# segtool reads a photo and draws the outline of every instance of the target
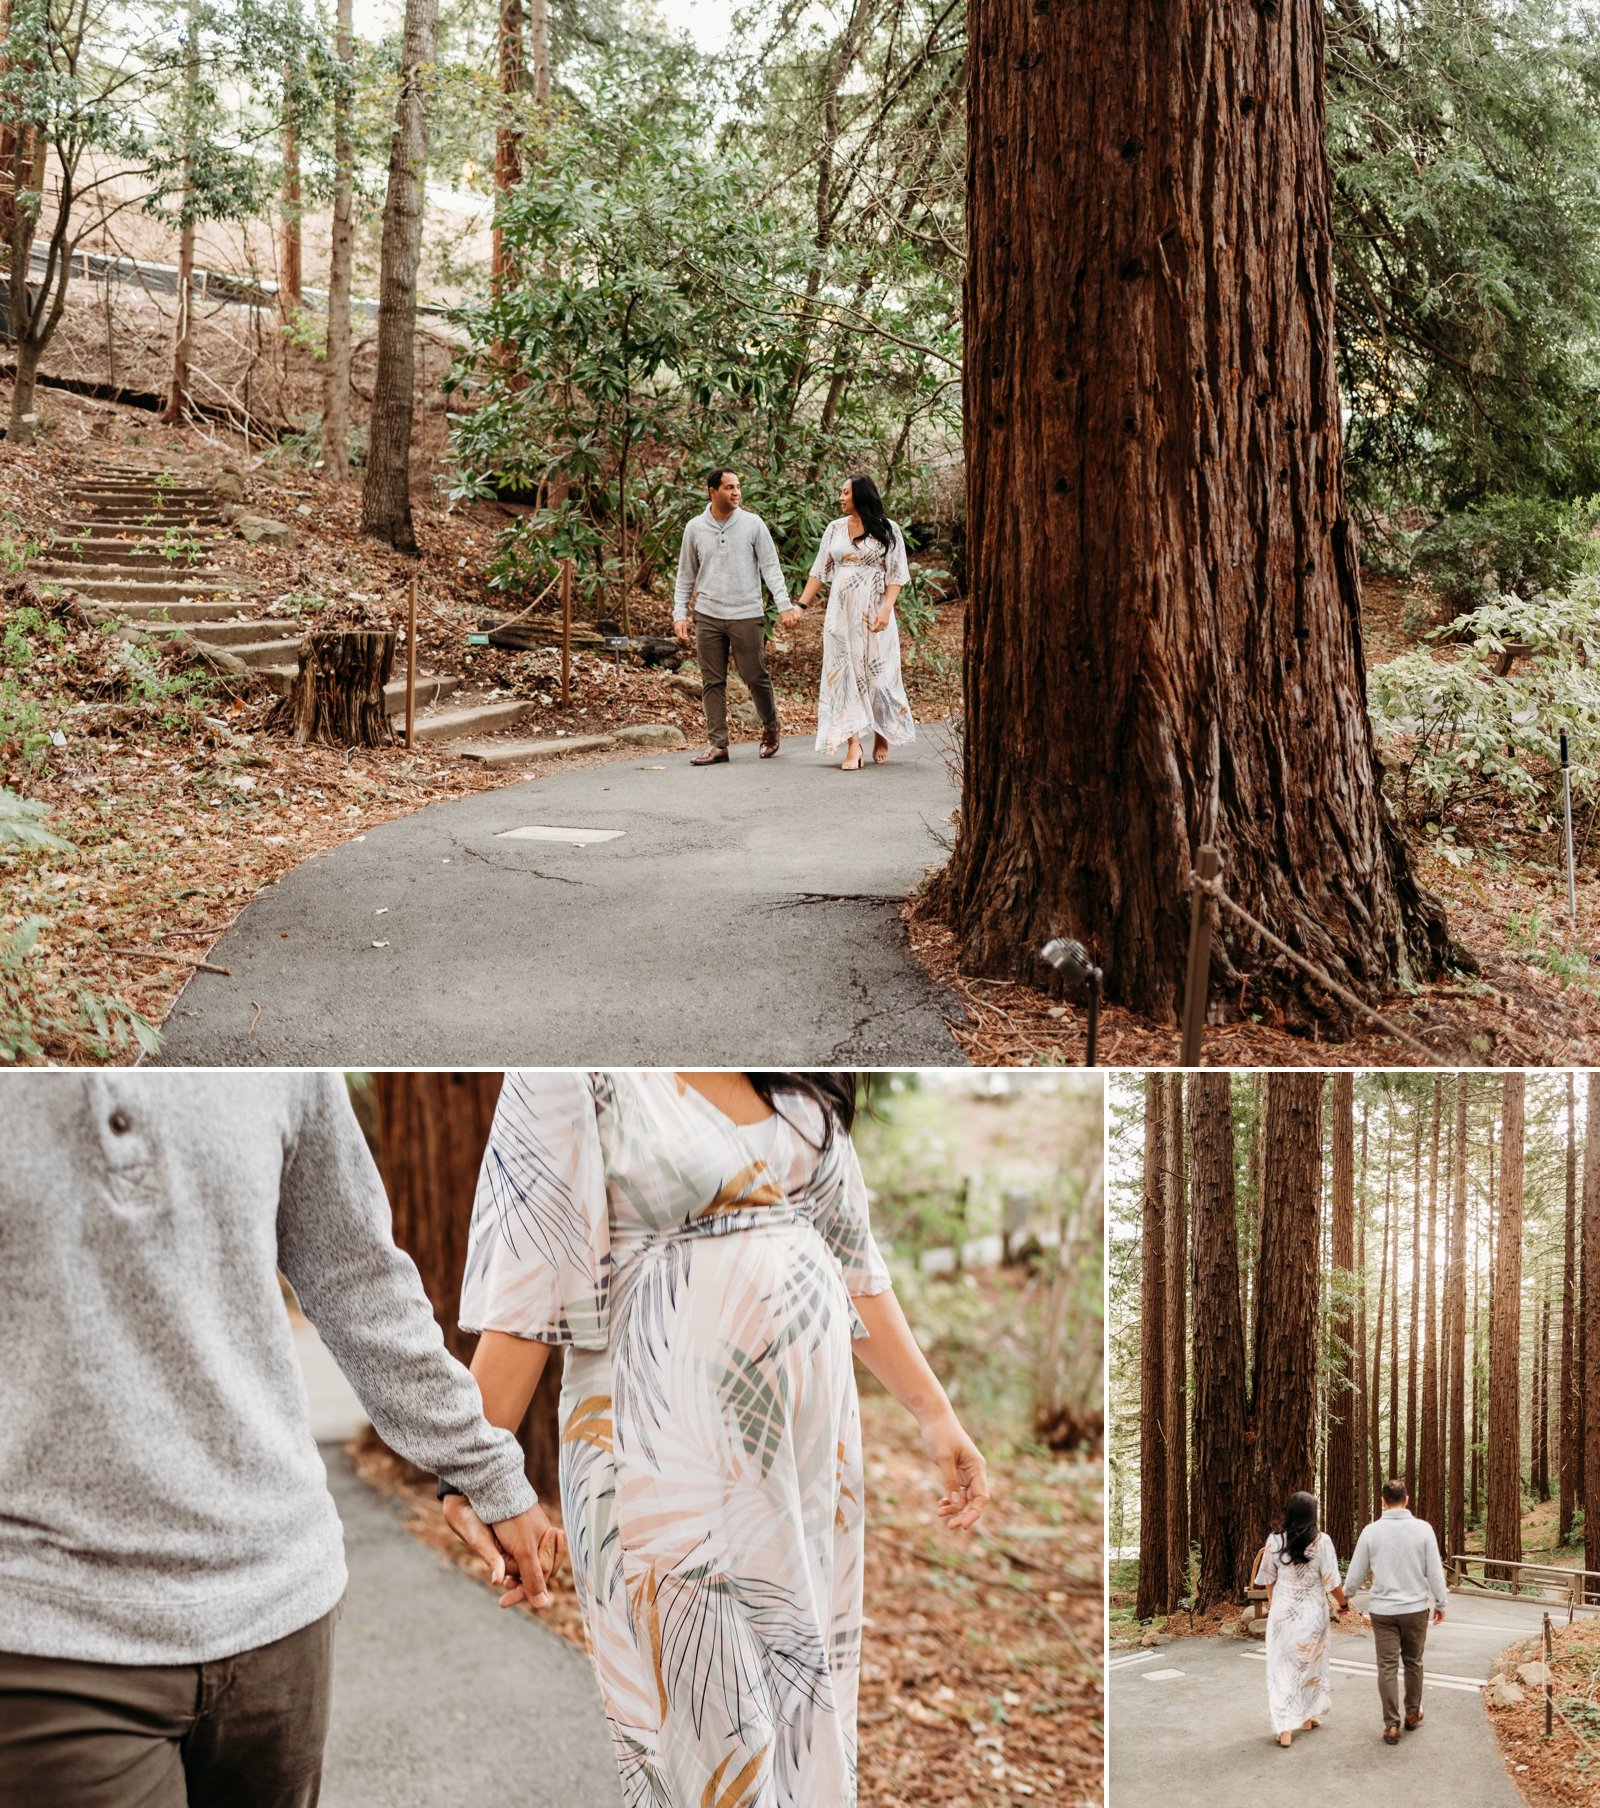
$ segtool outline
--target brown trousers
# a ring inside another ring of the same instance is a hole
[[[0,1800],[10,1808],[316,1808],[329,1715],[334,1614],[264,1647],[208,1663],[167,1666],[123,1666],[0,1653]]]
[[[1370,1614],[1376,1645],[1379,1690],[1386,1727],[1402,1725],[1399,1683],[1399,1672],[1403,1661],[1405,1675],[1404,1714],[1413,1715],[1421,1709],[1424,1679],[1423,1656],[1430,1619],[1429,1611],[1424,1610],[1407,1614],[1393,1615]]]
[[[749,690],[767,738],[775,738],[780,730],[774,692],[765,664],[765,621],[760,617],[741,620],[726,620],[708,616],[697,609],[694,616],[696,653],[702,676],[702,693],[710,745],[727,748],[726,682],[730,648],[739,674]]]

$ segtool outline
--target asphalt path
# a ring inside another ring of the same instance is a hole
[[[422,1804],[469,1803],[491,1808],[620,1808],[620,1787],[597,1688],[586,1656],[521,1612],[501,1611],[491,1590],[477,1585],[405,1530],[393,1505],[358,1481],[339,1447],[323,1446],[331,1487],[344,1525],[349,1587],[335,1634],[334,1696],[321,1808],[416,1808]]]
[[[1277,1747],[1267,1718],[1264,1644],[1230,1638],[1179,1639],[1152,1651],[1114,1652],[1107,1667],[1111,1800],[1116,1808],[1148,1808],[1178,1800],[1197,1808],[1236,1808],[1239,1801],[1310,1801],[1322,1808],[1437,1808],[1524,1808],[1523,1799],[1504,1768],[1480,1691],[1501,1649],[1540,1630],[1541,1608],[1457,1593],[1442,1625],[1430,1629],[1425,1659],[1424,1722],[1395,1748],[1384,1745],[1371,1633],[1333,1635],[1333,1710],[1318,1730],[1296,1735],[1290,1750]]]
[[[744,742],[727,765],[694,770],[684,752],[660,752],[547,776],[423,809],[303,863],[252,902],[207,955],[233,978],[197,973],[172,1007],[158,1061],[174,1065],[547,1066],[958,1066],[963,1058],[948,1029],[960,1006],[927,979],[908,950],[898,905],[942,857],[957,796],[945,732],[935,725],[882,767],[847,775],[794,739],[770,762]],[[579,829],[612,837],[574,845]],[[529,828],[556,839],[510,835]]]

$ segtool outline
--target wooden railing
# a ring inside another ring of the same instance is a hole
[[[1569,1624],[1575,1609],[1585,1604],[1600,1605],[1600,1572],[1543,1563],[1486,1556],[1481,1553],[1453,1553],[1445,1559],[1448,1585],[1453,1589],[1464,1587],[1502,1597],[1567,1604]],[[1473,1568],[1483,1573],[1474,1576]]]

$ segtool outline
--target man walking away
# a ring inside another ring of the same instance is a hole
[[[779,723],[772,684],[766,668],[762,580],[780,608],[780,620],[786,627],[799,619],[799,612],[790,606],[772,536],[762,518],[741,507],[740,479],[733,470],[721,466],[707,472],[708,508],[687,524],[682,539],[674,605],[674,629],[680,641],[689,641],[691,612],[709,744],[690,764],[702,767],[729,760],[726,702],[727,669],[730,651],[757,709],[762,726],[760,757],[771,758],[779,749]]]
[[[1402,1723],[1398,1673],[1403,1661],[1405,1678],[1403,1726],[1413,1731],[1422,1723],[1423,1657],[1429,1624],[1443,1622],[1447,1597],[1445,1574],[1433,1526],[1414,1517],[1409,1510],[1405,1483],[1392,1478],[1383,1484],[1384,1513],[1361,1532],[1346,1576],[1346,1591],[1353,1594],[1370,1576],[1372,1587],[1369,1609],[1376,1645],[1379,1689],[1385,1723],[1384,1742],[1399,1745]]]

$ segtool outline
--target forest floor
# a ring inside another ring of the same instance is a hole
[[[1103,1758],[1102,1589],[1102,1467],[1098,1458],[1053,1456],[1034,1447],[1008,1447],[978,1423],[971,1428],[990,1451],[994,1501],[976,1536],[964,1542],[938,1530],[931,1513],[937,1490],[912,1424],[885,1396],[871,1388],[862,1398],[868,1493],[865,1583],[866,1637],[861,1689],[859,1767],[861,1808],[1035,1808],[1100,1802]],[[444,1525],[431,1478],[420,1477],[376,1442],[358,1441],[350,1450],[365,1481],[386,1493],[405,1497],[410,1529],[487,1587],[483,1572]],[[581,1646],[584,1633],[570,1578],[564,1571],[552,1590],[555,1604],[541,1616],[552,1629]]]
[[[556,652],[470,647],[466,636],[520,611],[523,602],[487,591],[484,578],[505,512],[490,504],[452,510],[419,498],[415,518],[422,556],[413,560],[359,537],[359,485],[331,489],[294,462],[250,460],[243,443],[217,430],[161,427],[149,414],[50,391],[40,401],[47,431],[32,449],[0,445],[0,783],[43,810],[45,827],[71,846],[0,850],[0,1029],[9,1028],[12,1060],[130,1061],[215,939],[259,891],[307,859],[378,824],[447,798],[522,781],[525,769],[484,769],[439,741],[356,751],[294,745],[267,721],[275,700],[263,683],[202,675],[152,635],[138,636],[131,668],[123,642],[38,591],[22,574],[60,516],[59,492],[102,459],[202,469],[231,461],[244,473],[247,506],[294,527],[292,547],[251,546],[225,539],[216,554],[252,584],[247,614],[314,618],[326,606],[357,607],[372,620],[402,621],[410,578],[419,580],[419,669],[461,676],[454,706],[515,696],[538,706],[514,731],[518,739],[608,732],[628,724],[671,723],[695,746],[705,734],[699,702],[664,671],[575,652],[571,710],[560,710]],[[961,607],[942,605],[923,641],[905,646],[912,704],[923,718],[947,715],[958,699]],[[813,733],[820,660],[820,616],[814,612],[770,657],[785,735]],[[635,631],[670,634],[670,597],[634,595]],[[565,766],[638,756],[625,748],[565,756]],[[611,603],[579,609],[584,620],[613,611]]]
[[[1526,1687],[1522,1701],[1489,1714],[1508,1769],[1532,1808],[1591,1808],[1600,1794],[1600,1617],[1557,1626],[1552,1629],[1553,1733],[1547,1740],[1544,1733],[1545,1706],[1542,1688]],[[1505,1653],[1503,1666],[1513,1673],[1519,1663],[1542,1659],[1542,1636],[1534,1636]]]
[[[1448,835],[1425,834],[1421,822],[1407,823],[1416,876],[1443,903],[1452,936],[1477,960],[1479,972],[1454,974],[1387,1001],[1378,1009],[1384,1028],[1365,1019],[1347,1040],[1333,1042],[1294,1032],[1264,1012],[1206,1028],[1201,1061],[1210,1066],[1358,1068],[1424,1065],[1417,1043],[1441,1066],[1580,1066],[1600,1063],[1600,843],[1593,810],[1576,813],[1577,928],[1569,929],[1561,831],[1524,825],[1517,809],[1484,793],[1454,810]],[[1078,1064],[1085,1058],[1086,1009],[1032,986],[962,973],[956,939],[942,906],[921,895],[907,904],[910,945],[934,978],[965,1005],[968,1021],[954,1035],[973,1065]],[[1415,586],[1371,573],[1364,578],[1364,634],[1368,670],[1420,644],[1427,625],[1425,600]],[[1097,1060],[1102,1066],[1155,1067],[1178,1063],[1179,1028],[1106,1004],[1099,1021]]]

